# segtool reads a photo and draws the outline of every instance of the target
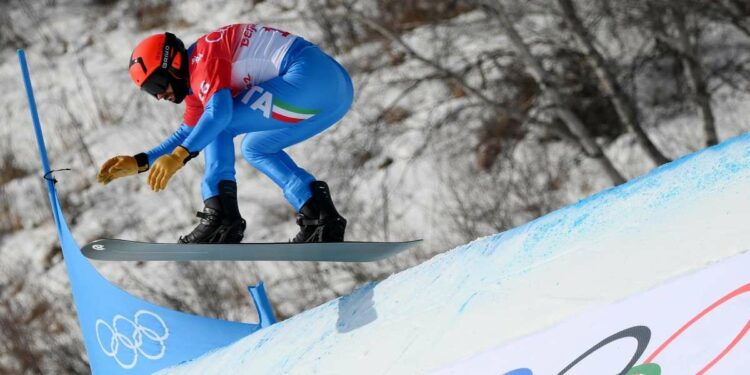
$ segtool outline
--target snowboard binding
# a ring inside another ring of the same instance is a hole
[[[337,211],[332,201],[329,188],[326,182],[322,181],[313,181],[310,186],[312,191],[312,196],[303,206],[297,216],[297,223],[300,227],[300,230],[290,242],[343,242],[344,238],[347,221]]]
[[[185,236],[179,238],[178,243],[194,243],[227,244],[240,243],[243,239],[246,226],[245,220],[240,216],[237,199],[237,187],[236,182],[228,180],[223,180],[218,183],[219,191],[219,195],[205,200],[205,206],[202,212],[197,212],[196,216],[201,219],[199,224],[192,232]]]
[[[197,212],[195,215],[201,219],[199,224],[192,232],[185,236],[179,238],[178,243],[198,243],[225,244],[240,243],[244,236],[244,232],[246,228],[246,223],[244,219],[240,218],[233,221],[228,221],[222,218],[222,212],[206,206],[202,212]]]

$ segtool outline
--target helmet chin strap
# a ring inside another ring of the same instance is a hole
[[[173,93],[174,91],[175,98],[174,102],[178,104],[182,102],[188,93],[188,78],[182,78],[180,79],[173,79],[171,82]]]

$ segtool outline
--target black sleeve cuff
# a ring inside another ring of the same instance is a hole
[[[138,172],[141,173],[146,171],[149,169],[148,158],[147,154],[145,153],[140,153],[133,156],[136,160],[138,167]]]
[[[183,148],[189,155],[183,162],[183,166],[185,163],[186,165],[188,161],[198,156],[199,154],[199,152],[192,152],[185,147],[185,146],[180,145],[176,147],[178,147]]]

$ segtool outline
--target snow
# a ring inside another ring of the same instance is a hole
[[[163,374],[349,374],[353,373],[416,374],[432,372],[480,352],[552,326],[598,306],[609,304],[748,250],[749,234],[745,225],[750,203],[745,197],[750,188],[750,135],[745,135],[671,163],[617,188],[610,189],[512,230],[476,240],[377,283],[370,283],[349,294],[293,317],[189,363],[159,372]]]

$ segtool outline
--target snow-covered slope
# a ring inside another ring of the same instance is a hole
[[[750,135],[745,135],[663,166],[649,174],[542,217],[516,229],[474,241],[424,263],[260,331],[232,345],[162,373],[171,374],[350,374],[355,373],[404,374],[433,372],[478,353],[540,331],[599,306],[607,305],[746,250],[750,239],[745,220],[750,209]]]

